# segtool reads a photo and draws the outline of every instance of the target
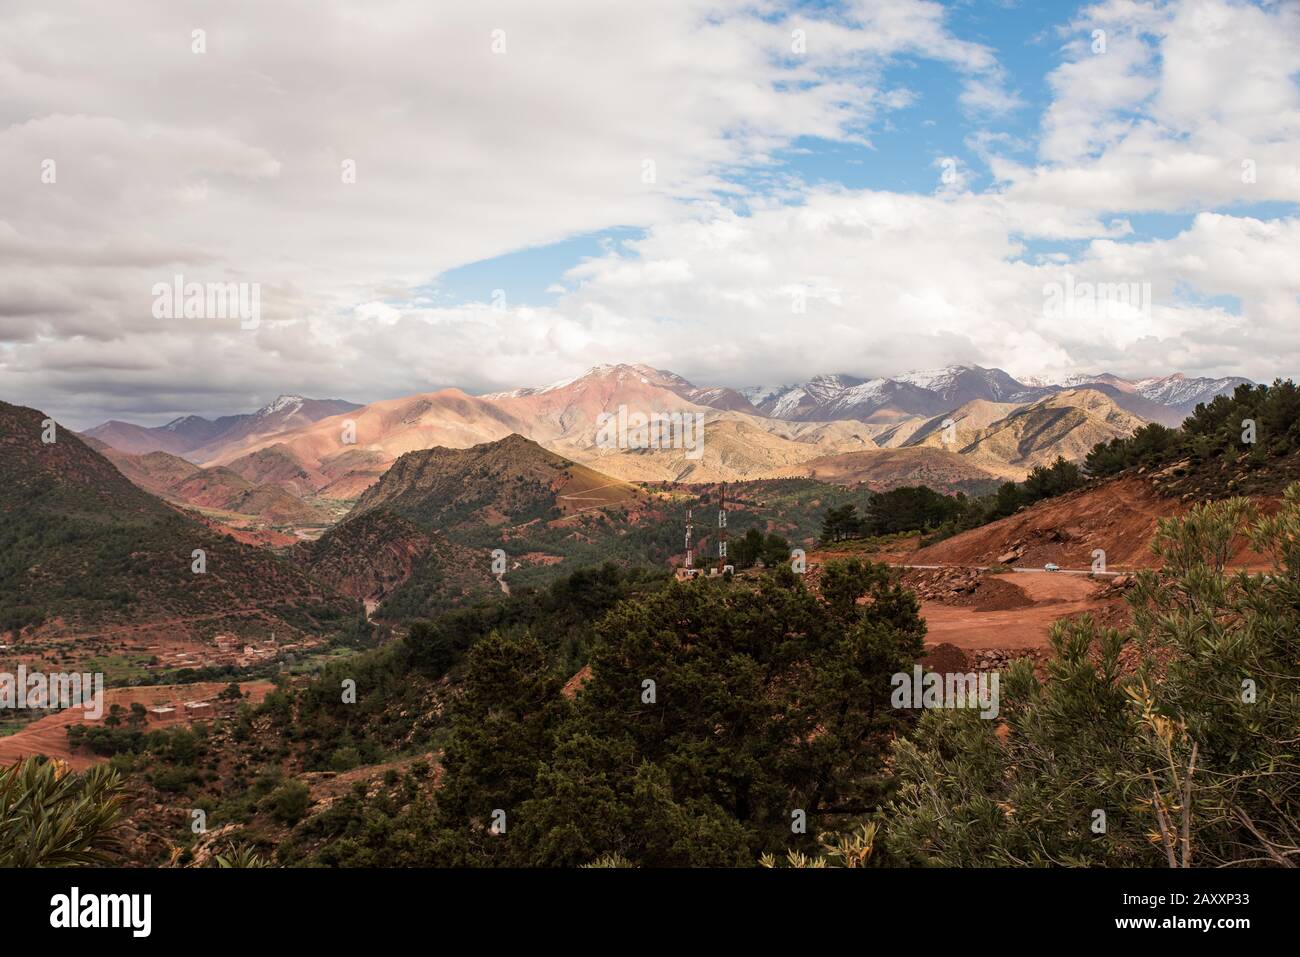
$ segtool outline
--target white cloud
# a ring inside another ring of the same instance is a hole
[[[866,146],[890,113],[908,108],[920,95],[885,74],[896,58],[927,59],[957,73],[962,106],[996,122],[1021,104],[992,48],[954,35],[939,2],[854,2],[817,14],[739,0],[665,0],[661,3],[504,0],[429,8],[390,0],[358,9],[340,0],[298,0],[260,5],[67,2],[56,18],[34,1],[10,9],[0,30],[0,397],[41,405],[81,426],[102,417],[250,408],[281,390],[365,400],[452,385],[485,390],[560,379],[598,361],[643,360],[721,384],[798,378],[822,370],[885,372],[971,360],[1026,373],[1084,370],[1286,373],[1295,357],[1297,220],[1254,220],[1232,204],[1300,198],[1300,97],[1293,74],[1300,43],[1294,6],[1112,1],[1082,10],[1066,28],[1039,139],[983,127],[968,139],[999,185],[984,194],[969,191],[979,172],[964,165],[930,196],[806,186],[771,158],[803,136]],[[495,309],[488,302],[438,309],[412,292],[453,267],[572,236],[630,224],[646,234],[568,272],[554,306]],[[1155,306],[1141,321],[1063,327],[1043,317],[1042,286],[1068,273],[1085,282],[1131,276],[1152,284]],[[153,319],[150,288],[178,273],[193,280],[260,283],[262,325]],[[1145,210],[1207,211],[1173,239],[1136,241],[1126,217]],[[1094,57],[1087,40],[1097,24],[1108,30],[1108,52]],[[206,29],[207,53],[191,53],[191,30]],[[41,182],[43,160],[57,162],[57,183]],[[1256,162],[1257,182],[1242,183],[1241,160]],[[505,30],[506,53],[492,53],[492,30]],[[1241,300],[1240,318],[1220,306],[1218,296]],[[344,162],[355,161],[356,183],[343,182]],[[1027,244],[1073,242],[1069,253]]]
[[[1300,6],[1284,3],[1262,7],[1222,0],[1151,3],[1113,0],[1087,8],[1066,30],[1065,62],[1048,77],[1054,99],[1044,118],[1037,166],[993,158],[990,166],[1012,195],[1098,210],[1190,212],[1235,203],[1300,202],[1300,86],[1295,77],[1300,60]],[[1094,30],[1105,31],[1105,51],[1094,52]],[[1255,169],[1253,182],[1242,175],[1245,160]]]
[[[1026,261],[1016,236],[1043,226],[1045,211],[996,196],[959,195],[905,196],[890,193],[829,191],[808,194],[805,204],[742,217],[723,212],[708,221],[667,225],[633,246],[634,256],[599,259],[571,271],[581,288],[558,307],[568,315],[591,315],[594,338],[611,315],[645,334],[643,347],[621,355],[644,355],[671,341],[671,325],[659,316],[702,317],[687,362],[674,365],[683,373],[738,386],[737,372],[775,380],[802,378],[812,371],[894,372],[907,368],[970,360],[1027,373],[1064,373],[1105,368],[1127,374],[1169,369],[1172,355],[1186,371],[1266,375],[1287,373],[1300,339],[1294,318],[1300,295],[1300,274],[1286,264],[1300,259],[1300,219],[1268,221],[1206,213],[1172,239],[1134,242],[1121,230],[1075,219],[1054,224],[1052,232],[1097,236],[1080,254],[1063,260]],[[1044,285],[1065,282],[1067,274],[1079,283],[1136,283],[1150,288],[1151,309],[1142,314],[1119,311],[1078,322],[1061,322],[1045,310]],[[662,265],[668,261],[690,263],[690,276],[666,278]],[[621,335],[610,340],[599,357],[613,360],[626,345]],[[1240,301],[1241,315],[1204,303],[1220,297]],[[792,288],[806,292],[806,312],[794,311]]]
[[[96,410],[181,410],[174,382],[192,382],[202,395],[234,398],[287,381],[318,392],[375,395],[400,380],[389,367],[403,356],[370,350],[373,367],[343,373],[318,366],[320,344],[354,340],[356,304],[387,299],[458,265],[616,225],[671,223],[688,203],[739,190],[730,172],[765,163],[801,135],[866,143],[876,114],[908,105],[907,89],[876,89],[883,66],[896,54],[932,57],[974,79],[997,66],[990,50],[947,33],[938,3],[866,4],[844,14],[774,16],[771,8],[737,0],[665,0],[660,3],[505,0],[429,7],[391,0],[358,8],[341,0],[291,0],[277,4],[72,2],[53,15],[39,2],[9,5],[0,34],[0,246],[13,251],[0,266],[0,395],[51,404],[72,417]],[[150,288],[178,273],[197,281],[260,282],[265,318],[293,324],[244,334],[218,325],[160,327],[150,314]],[[423,365],[431,382],[482,381],[510,363],[476,348],[479,367],[467,375],[453,363]],[[537,348],[576,341],[560,327]],[[806,52],[791,47],[794,29],[806,29]],[[192,33],[205,30],[205,53],[192,52]],[[46,159],[55,161],[56,182],[41,182]],[[355,183],[344,183],[344,164],[354,164]],[[88,375],[98,356],[105,374]]]

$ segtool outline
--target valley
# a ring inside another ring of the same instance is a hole
[[[455,393],[355,408],[271,433],[240,432],[206,464],[160,449],[130,452],[64,431],[52,444],[40,441],[43,412],[4,405],[9,635],[0,645],[0,666],[104,673],[111,718],[92,720],[77,710],[12,716],[0,738],[0,759],[48,755],[79,769],[106,763],[133,773],[132,861],[152,865],[177,852],[205,860],[239,836],[291,862],[364,862],[365,853],[327,834],[335,815],[360,813],[353,791],[363,787],[404,823],[430,801],[455,814],[457,746],[470,732],[460,724],[479,658],[505,641],[509,673],[520,656],[540,655],[564,700],[599,700],[628,630],[679,627],[675,615],[702,616],[699,626],[744,648],[786,602],[835,635],[857,616],[889,625],[906,661],[949,673],[1026,673],[1050,681],[1068,633],[1140,627],[1133,601],[1140,576],[1165,574],[1160,542],[1169,522],[1192,517],[1200,506],[1188,488],[1256,488],[1251,507],[1263,521],[1287,508],[1278,492],[1297,467],[1300,444],[1276,439],[1266,460],[1233,454],[1230,442],[1204,460],[1178,459],[1182,443],[1232,420],[1234,402],[1292,402],[1290,392],[1217,400],[1172,439],[1090,387],[947,396],[961,404],[935,414],[916,395],[943,378],[917,375],[905,390],[845,388],[834,402],[823,388],[780,407],[787,420],[738,410],[742,394],[722,395],[617,367],[554,388],[472,400]],[[706,453],[685,469],[681,449],[598,448],[581,429],[612,403],[659,400],[665,390],[727,406],[706,416]],[[211,839],[177,843],[181,819],[167,811],[169,795],[203,793],[219,824]],[[927,413],[889,422],[807,417],[887,394]],[[1257,574],[1273,565],[1240,533],[1222,544],[1223,572]],[[368,702],[357,721],[327,690],[355,680]],[[694,567],[715,569],[725,540],[729,572],[693,580],[684,571],[687,525]],[[1116,660],[1116,675],[1134,675],[1146,659],[1129,645]],[[359,449],[334,440],[368,424],[384,429]],[[506,694],[515,677],[492,677],[479,694]],[[1077,462],[1104,460],[1109,477],[1087,477]],[[511,430],[529,415],[547,443]],[[1152,467],[1128,464],[1158,441]],[[193,759],[220,775],[207,789]],[[722,680],[728,669],[712,662],[708,681]],[[421,445],[455,433],[457,445]],[[651,623],[663,604],[674,622]],[[690,481],[720,471],[728,481]]]
[[[302,949],[371,948],[397,931],[503,924],[537,935],[566,879],[583,930],[666,927],[689,940],[718,909],[711,895],[682,895],[683,880],[760,886],[726,928],[763,936],[782,915],[864,911],[914,931],[984,924],[1041,944],[1144,930],[1285,932],[1300,835],[1300,0],[1125,0],[1062,4],[976,0],[662,0],[656,3],[12,2],[0,20],[0,842],[9,940],[190,948],[200,933],[227,947],[253,937]]]
[[[156,681],[180,669],[240,669],[250,664],[244,642],[276,660],[446,612],[607,562],[669,571],[680,564],[687,510],[705,515],[720,482],[727,482],[732,538],[753,530],[805,549],[816,548],[822,513],[877,492],[916,484],[977,499],[1059,457],[1078,460],[1094,445],[1133,434],[1144,421],[1115,402],[1186,402],[1237,382],[1170,378],[1135,383],[1109,376],[1057,386],[1023,384],[1000,370],[962,367],[874,380],[832,375],[782,389],[701,389],[680,376],[641,365],[614,365],[550,386],[473,397],[454,389],[364,405],[283,395],[255,413],[207,418],[190,414],[153,429],[113,420],[84,433],[86,455],[103,456],[125,481],[109,482],[117,497],[139,488],[141,506],[194,542],[176,546],[171,585],[151,588],[151,597],[177,596],[154,609],[138,596],[126,607],[110,586],[88,615],[54,598],[49,611],[7,611],[35,616],[15,648],[53,662],[82,649],[146,662]],[[1094,505],[1086,492],[1064,496],[1045,508],[1076,509],[1048,529],[996,523],[917,550],[905,559],[912,564],[993,564],[1001,557],[1089,565],[1094,548],[1103,546],[1116,569],[1141,560],[1158,517],[1172,512],[1129,481]],[[684,449],[603,448],[595,441],[597,417],[615,408],[701,412],[705,422],[703,455],[688,458]],[[271,587],[206,607],[200,597],[233,572]],[[180,559],[208,541],[215,568],[200,578]],[[698,556],[717,554],[718,531],[700,522],[694,543]],[[96,465],[95,492],[103,494],[104,468]],[[239,655],[217,650],[226,639],[240,646]],[[146,555],[125,540],[136,566]]]

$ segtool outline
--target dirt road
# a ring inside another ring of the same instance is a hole
[[[1034,605],[1006,610],[986,611],[929,601],[922,602],[921,613],[928,625],[927,645],[950,643],[964,650],[1046,647],[1052,624],[1059,618],[1094,610],[1098,605],[1092,597],[1098,585],[1086,577],[1056,574],[1009,574],[999,578],[1023,592]]]

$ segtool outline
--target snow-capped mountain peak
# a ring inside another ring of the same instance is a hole
[[[1237,377],[1212,378],[1200,377],[1190,378],[1181,373],[1176,373],[1166,377],[1142,379],[1134,383],[1137,392],[1147,399],[1165,405],[1185,405],[1189,403],[1204,401],[1216,395],[1232,391],[1238,385],[1248,381]]]
[[[768,413],[773,418],[792,418],[799,406],[809,394],[803,389],[796,386],[777,397]]]
[[[954,365],[939,369],[910,371],[894,377],[895,381],[903,382],[927,389],[934,390],[943,389],[950,385],[957,376],[968,371],[974,371],[969,367],[958,365]]]
[[[957,364],[936,368],[914,370],[893,376],[865,378],[845,373],[817,374],[800,383],[754,386],[737,389],[696,386],[677,374],[641,363],[597,364],[583,374],[545,386],[489,395],[484,398],[518,398],[589,385],[648,386],[666,389],[692,402],[720,409],[789,420],[813,422],[843,420],[894,422],[909,416],[929,417],[954,410],[972,401],[1021,404],[1033,402],[1060,391],[1090,386],[1106,393],[1130,411],[1149,419],[1177,424],[1198,401],[1205,401],[1245,380],[1193,378],[1180,374],[1130,381],[1109,373],[1078,374],[1055,380],[1044,377],[1015,378],[1000,368]]]
[[[292,414],[300,410],[305,402],[304,397],[295,395],[280,395],[271,403],[258,410],[254,415],[260,417],[265,417],[279,413]]]
[[[165,424],[162,428],[167,431],[171,432],[175,432],[183,430],[189,426],[201,424],[209,424],[207,420],[199,416],[191,414],[179,417]]]

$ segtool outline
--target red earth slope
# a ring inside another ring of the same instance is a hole
[[[1157,566],[1157,561],[1150,548],[1159,519],[1185,515],[1191,504],[1160,496],[1143,477],[1128,476],[1037,503],[1012,516],[960,534],[914,552],[906,561],[910,564],[991,565],[1015,552],[1009,565],[1039,567],[1051,561],[1065,568],[1091,568],[1095,549],[1105,550],[1108,571]],[[1246,542],[1239,541],[1231,562],[1237,567],[1266,568],[1268,560],[1250,550]],[[1274,505],[1266,499],[1259,504],[1266,511]]]

